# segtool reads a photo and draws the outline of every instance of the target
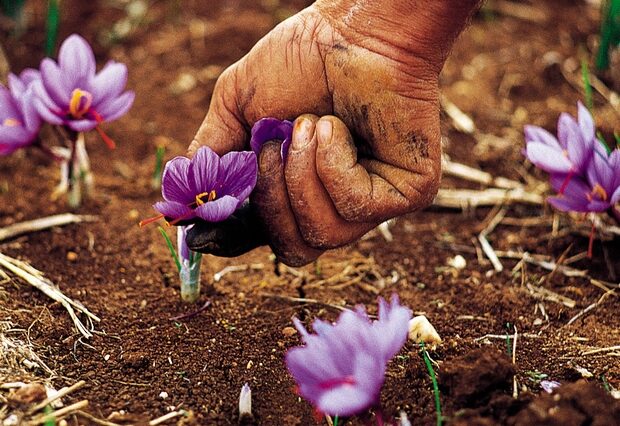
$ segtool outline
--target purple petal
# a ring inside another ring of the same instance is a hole
[[[613,205],[620,202],[620,187],[618,187],[613,193],[610,198],[610,204]]]
[[[4,145],[14,145],[20,147],[26,145],[33,139],[31,134],[25,130],[22,126],[10,126],[0,125],[0,143]]]
[[[86,132],[91,130],[97,127],[98,123],[96,120],[84,119],[78,120],[67,120],[67,126],[73,130],[77,132]]]
[[[54,61],[48,58],[42,60],[40,67],[41,75],[41,80],[46,93],[58,109],[64,109],[68,107],[74,87],[71,87],[67,81],[67,79],[63,72]]]
[[[188,172],[188,181],[191,187],[197,192],[196,195],[216,189],[220,173],[220,157],[212,150],[208,147],[202,145],[191,160]],[[220,194],[216,194],[218,199]]]
[[[41,78],[41,76],[40,71],[32,68],[26,68],[20,73],[19,77],[23,84],[27,86],[27,87],[31,85],[34,81],[42,79]]]
[[[551,147],[556,147],[561,150],[562,149],[557,139],[550,133],[546,130],[538,126],[526,125],[524,128],[525,139],[527,143],[534,142],[538,142],[547,145]]]
[[[186,206],[192,204],[195,200],[195,196],[201,193],[189,185],[188,177],[190,161],[187,157],[178,156],[167,162],[162,175],[162,195],[165,200],[179,202]]]
[[[14,118],[18,119],[21,115],[18,110],[17,104],[14,99],[10,91],[1,85],[0,86],[0,125],[6,118]]]
[[[394,295],[389,306],[383,298],[379,298],[379,320],[373,323],[376,339],[376,347],[385,358],[386,362],[398,353],[406,341],[408,334],[409,321],[412,317],[412,313],[408,308],[401,306],[398,301],[398,297]]]
[[[603,201],[595,199],[588,203],[586,207],[588,212],[602,212],[607,211],[610,207],[610,203],[607,201]]]
[[[189,207],[184,204],[172,201],[166,201],[162,202],[158,202],[153,205],[154,209],[165,216],[166,218],[175,219],[179,219],[188,220],[192,219],[196,217],[195,212],[190,209]]]
[[[235,152],[233,151],[221,157],[220,166],[223,176],[219,176],[220,182],[218,188],[221,188],[221,195],[230,195],[236,198],[242,202],[246,200],[256,185],[258,165],[255,153],[250,151]]]
[[[43,103],[40,96],[36,96],[38,97],[33,98],[33,105],[42,119],[47,122],[54,125],[60,125],[64,124],[64,120],[57,115],[53,114],[51,110]]]
[[[592,140],[584,138],[576,121],[567,113],[561,114],[558,126],[558,135],[560,142],[565,148],[568,153],[568,158],[574,166],[576,171],[580,173],[584,172],[587,165],[592,155],[594,146]]]
[[[609,195],[615,188],[612,187],[616,177],[614,171],[611,167],[605,154],[601,155],[596,153],[590,162],[586,171],[588,180],[592,186],[599,184]]]
[[[24,94],[27,88],[27,85],[23,83],[19,77],[12,73],[8,74],[8,87],[13,96],[18,97]]]
[[[186,242],[187,231],[191,228],[192,225],[187,226],[177,226],[177,249],[179,256],[182,260],[189,260],[190,255],[190,251],[188,246]]]
[[[595,138],[595,127],[594,123],[593,118],[589,110],[579,101],[578,104],[578,121],[581,132],[583,137],[587,140],[593,141]]]
[[[285,142],[286,148],[281,150],[283,160],[288,152],[293,127],[292,122],[285,120],[282,121],[274,118],[264,118],[256,122],[252,128],[250,144],[252,151],[258,156],[264,144],[265,143],[272,140],[277,140]]]
[[[95,73],[96,65],[94,54],[91,47],[86,40],[77,34],[73,34],[66,39],[62,44],[59,51],[59,58],[58,62],[66,81],[72,85],[71,89],[78,88],[86,89],[86,85],[93,77]]]
[[[104,100],[118,97],[123,91],[126,85],[128,73],[126,65],[112,61],[109,61],[104,67],[92,80],[89,86],[91,92],[96,103],[98,103]]]
[[[548,197],[547,200],[552,206],[561,211],[568,212],[582,212],[584,213],[589,211],[588,206],[587,200],[576,199],[559,196],[557,197]]]
[[[535,165],[539,168],[549,173],[568,173],[573,166],[571,163],[558,146],[557,148],[543,143],[535,142],[529,142],[526,146],[526,157]]]
[[[113,99],[108,99],[98,106],[96,110],[104,121],[108,122],[116,120],[125,114],[131,108],[136,94],[132,91],[128,91]]]
[[[239,204],[239,200],[231,196],[226,195],[213,201],[207,202],[199,206],[195,209],[196,215],[202,219],[209,222],[219,222],[224,220],[231,216],[237,208]]]

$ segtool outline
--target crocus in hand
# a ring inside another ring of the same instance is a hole
[[[89,44],[79,35],[73,34],[64,41],[60,48],[58,62],[48,58],[43,59],[40,66],[41,79],[33,85],[36,96],[34,104],[41,117],[51,124],[65,126],[76,132],[83,132],[97,129],[108,145],[113,148],[113,142],[97,127],[100,123],[113,121],[124,115],[132,105],[135,94],[131,91],[124,91],[127,80],[127,67],[123,64],[111,61],[97,74],[94,54]]]
[[[176,221],[187,221],[197,218],[210,222],[219,222],[226,219],[247,200],[256,183],[257,177],[257,163],[255,154],[251,151],[235,152],[229,152],[220,158],[214,151],[203,145],[191,160],[185,157],[175,157],[166,164],[162,177],[162,194],[165,201],[155,203],[153,207],[169,220]]]
[[[26,69],[18,76],[10,74],[8,80],[8,89],[0,84],[0,155],[8,155],[16,150],[30,145],[37,139],[41,124],[41,120],[33,105],[33,98],[32,83],[39,78],[39,74],[36,70],[30,69]]]
[[[294,323],[304,342],[304,346],[291,349],[286,354],[287,367],[297,383],[300,395],[309,401],[321,412],[331,415],[347,416],[359,413],[378,404],[387,363],[403,346],[407,338],[409,321],[412,315],[409,309],[400,305],[398,298],[395,294],[389,304],[383,299],[379,299],[378,321],[370,320],[363,307],[359,307],[354,311],[348,310],[342,313],[334,325],[317,319],[313,323],[313,328],[316,334],[310,334],[296,317]]]
[[[284,162],[287,157],[292,138],[293,123],[287,120],[280,120],[273,118],[263,118],[256,122],[252,128],[250,144],[252,150],[258,157],[264,144],[272,140],[281,141],[281,156]]]
[[[584,173],[593,154],[596,141],[594,124],[591,114],[583,104],[578,102],[578,116],[577,120],[567,113],[561,113],[558,123],[558,134],[557,138],[547,131],[537,126],[525,126],[526,149],[525,154],[530,161],[539,168],[549,173],[561,173],[571,175]]]

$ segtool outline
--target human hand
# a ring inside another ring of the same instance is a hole
[[[247,149],[249,128],[266,115],[284,120],[299,117],[295,122],[288,158],[283,164],[278,143],[266,143],[259,157],[259,178],[251,200],[258,222],[251,218],[241,222],[262,228],[252,243],[238,241],[243,249],[268,242],[281,262],[296,266],[311,262],[325,250],[349,244],[384,220],[416,210],[429,204],[436,193],[440,176],[440,147],[438,89],[438,76],[451,45],[477,2],[464,0],[471,5],[444,9],[403,0],[391,3],[405,3],[417,13],[375,11],[363,1],[316,1],[316,3],[280,24],[259,42],[246,56],[226,70],[218,79],[207,116],[190,147],[190,155],[201,145],[207,145],[221,155],[229,151]],[[237,255],[236,242],[212,232],[226,224],[201,224],[187,237],[191,249],[222,255]],[[401,15],[408,19],[408,31],[390,20]],[[242,239],[249,233],[238,233]],[[444,26],[435,26],[439,19]],[[453,3],[446,0],[435,3]]]

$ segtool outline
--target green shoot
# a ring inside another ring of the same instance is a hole
[[[605,375],[606,374],[601,374],[600,376],[604,389],[609,393],[611,392],[611,388],[609,384]]]
[[[601,6],[601,24],[599,49],[597,53],[596,62],[597,69],[604,70],[609,67],[609,53],[610,49],[620,44],[620,0],[604,0]]]
[[[45,421],[43,425],[46,426],[56,426],[56,421],[55,417],[51,417]],[[44,409],[44,413],[47,415],[53,412],[53,407],[52,409],[51,405],[46,405]]]
[[[168,248],[175,262],[177,268],[180,273],[182,266],[172,242],[166,233],[164,228],[160,226],[159,225],[158,229],[161,234],[164,238],[166,242]]]
[[[161,185],[162,174],[164,153],[165,153],[165,148],[163,145],[159,145],[156,149],[156,159],[154,171],[151,180],[151,187],[155,190],[160,189]]]
[[[582,76],[584,87],[586,107],[590,110],[592,114],[593,108],[593,93],[590,78],[589,68],[586,60],[582,58],[581,65]]]
[[[422,356],[430,377],[432,382],[433,388],[435,406],[437,418],[436,426],[443,426],[443,419],[441,411],[441,407],[440,394],[437,379],[429,356],[426,350],[424,342],[420,343]]]
[[[609,144],[607,142],[603,135],[600,131],[597,131],[596,133],[597,139],[601,142],[605,149],[608,155],[609,154],[611,153],[611,149]],[[615,135],[614,135],[615,137],[617,136]]]
[[[46,38],[45,51],[47,56],[52,57],[55,49],[58,32],[60,19],[59,2],[61,0],[49,0],[48,7],[48,11],[46,25]]]
[[[338,426],[339,417],[337,416],[335,416],[333,422],[333,426]]]

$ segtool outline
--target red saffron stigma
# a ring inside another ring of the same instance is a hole
[[[592,223],[591,231],[589,237],[588,250],[587,255],[588,259],[592,259],[593,255],[593,244],[595,236],[596,228],[594,223]]]
[[[571,179],[574,175],[575,173],[572,169],[568,174],[563,183],[559,191],[559,194],[563,194]]]
[[[111,150],[116,148],[116,145],[114,141],[98,126],[94,128],[99,134],[108,147]],[[103,117],[96,111],[93,109],[89,110],[93,115],[97,123],[103,123],[104,121]]]
[[[142,227],[155,222],[165,217],[163,216],[165,215],[161,214],[154,217],[148,218],[139,222],[139,226]]]

